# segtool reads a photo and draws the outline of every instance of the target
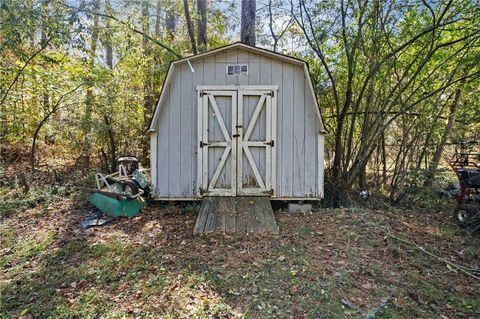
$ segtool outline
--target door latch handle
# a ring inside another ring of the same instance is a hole
[[[208,146],[209,144],[210,143],[205,143],[202,141],[200,141],[200,148],[203,148],[203,146]]]
[[[272,140],[268,142],[263,143],[266,145],[271,145],[269,146],[274,147],[274,140]]]

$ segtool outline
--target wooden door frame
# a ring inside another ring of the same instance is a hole
[[[232,188],[231,192],[219,192],[215,194],[208,193],[208,196],[237,196],[237,191],[242,188],[238,184],[242,177],[238,177],[237,153],[238,153],[238,136],[243,137],[243,127],[237,128],[237,118],[239,115],[239,109],[244,107],[239,105],[239,92],[243,91],[247,91],[259,93],[258,91],[269,91],[274,92],[271,101],[270,122],[266,114],[267,120],[266,126],[267,134],[266,138],[268,139],[268,131],[270,131],[270,140],[276,141],[276,130],[277,100],[279,85],[199,85],[196,87],[197,95],[197,196],[202,197],[206,195],[204,191],[208,191],[208,186],[205,188],[208,178],[208,160],[204,162],[204,157],[208,158],[207,148],[203,148],[201,143],[204,139],[204,135],[206,131],[203,130],[204,125],[208,123],[203,116],[206,106],[208,112],[208,103],[204,107],[204,95],[202,92],[207,91],[228,92],[235,91],[235,99],[232,98],[232,119],[231,146],[232,168]],[[267,195],[274,197],[276,193],[276,146],[266,148],[266,170],[270,167],[270,191]],[[270,165],[267,162],[270,154]],[[239,117],[243,119],[243,112]],[[254,194],[242,194],[245,195],[256,195]],[[270,130],[267,129],[270,123]],[[261,94],[251,94],[255,96]],[[226,94],[222,96],[230,96]]]
[[[238,92],[235,90],[218,90],[203,89],[197,90],[198,112],[197,127],[198,131],[197,158],[197,196],[236,196],[236,162],[237,158],[236,151],[236,140],[232,138],[235,132],[237,110]],[[208,142],[208,132],[203,128],[208,127],[208,119],[209,103],[213,108],[218,122],[225,138],[225,142],[217,142],[213,145]],[[224,120],[219,110],[215,100],[213,97],[218,96],[232,97],[232,115],[231,132],[226,128]],[[231,159],[231,189],[216,189],[210,185],[213,181],[214,186],[223,166],[225,166],[229,156]],[[208,179],[208,151],[210,147],[225,147],[225,150],[211,180]]]
[[[237,165],[237,194],[245,196],[273,196],[273,187],[272,176],[274,176],[275,162],[274,157],[272,153],[275,148],[274,146],[275,134],[273,127],[276,122],[273,117],[273,107],[277,104],[273,102],[276,98],[276,91],[269,89],[257,89],[253,90],[242,90],[238,91],[238,101],[237,105],[238,119],[237,123],[240,123],[238,133],[239,137],[237,143],[237,156],[239,157]],[[265,130],[265,141],[250,141],[251,134],[258,120],[263,108],[265,108],[266,115]],[[265,178],[264,181],[251,154],[250,147],[265,147]],[[259,187],[243,187],[242,183],[243,171],[243,153],[246,156],[248,164],[254,175]],[[259,98],[254,110],[246,123],[243,118],[243,100],[244,96],[258,96]]]

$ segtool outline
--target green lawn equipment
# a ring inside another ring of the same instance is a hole
[[[118,171],[107,175],[100,173],[95,174],[97,189],[84,189],[91,193],[88,197],[88,201],[92,204],[102,213],[113,217],[126,216],[131,217],[137,215],[146,204],[141,195],[147,195],[150,190],[150,179],[147,170],[140,168],[136,157],[130,156],[118,158]]]

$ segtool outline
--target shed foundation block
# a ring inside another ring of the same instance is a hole
[[[288,212],[290,213],[307,212],[311,212],[312,210],[312,204],[298,203],[288,203]]]

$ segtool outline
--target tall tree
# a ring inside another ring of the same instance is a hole
[[[161,18],[162,0],[157,0],[156,10],[155,23],[155,33],[154,31],[155,39],[158,40],[159,40],[160,34]]]
[[[143,52],[144,58],[146,62],[144,78],[143,82],[144,104],[144,128],[148,127],[153,111],[154,98],[153,97],[153,76],[151,59],[152,51],[151,44],[149,40],[145,35],[148,35],[150,31],[150,23],[149,4],[149,0],[143,0],[141,6],[142,4],[142,31],[144,35],[143,37]],[[147,158],[148,148],[148,138],[145,134],[145,138],[142,144],[142,153],[144,159]]]
[[[183,4],[185,17],[187,28],[188,33],[190,40],[192,50],[193,54],[197,55],[197,48],[196,44],[195,39],[193,24],[191,19],[189,7],[188,0],[183,0]]]
[[[169,0],[167,0],[166,7],[166,16],[165,25],[168,36],[170,41],[174,41],[175,39],[176,22],[175,11],[175,1]]]
[[[105,37],[104,42],[106,61],[107,66],[112,70],[113,68],[113,56],[112,37],[113,33],[111,27],[111,22],[109,18],[105,19]],[[111,15],[112,13],[112,8],[110,2],[110,0],[105,0],[105,13]]]
[[[425,186],[431,186],[443,153],[445,146],[450,135],[454,127],[456,116],[457,111],[461,102],[462,86],[465,82],[465,80],[461,80],[459,85],[457,89],[455,90],[454,99],[450,107],[450,112],[447,121],[446,125],[443,132],[440,140],[435,151],[433,158],[428,169],[427,177],[425,181]]]
[[[207,28],[207,0],[197,0],[197,15],[198,13],[197,26],[198,31],[197,38],[197,43],[198,49],[201,53],[202,52],[206,51],[207,47],[207,34],[206,36]]]
[[[151,69],[149,61],[151,56],[151,44],[148,38],[145,36],[149,34],[150,25],[149,6],[149,0],[142,0],[142,31],[144,35],[143,38],[143,53],[144,57],[147,61],[146,72],[144,80],[144,95],[145,121],[145,125],[148,125],[152,111],[153,107],[152,78],[151,73]]]
[[[317,59],[322,79],[321,85],[328,102],[325,109],[332,114],[333,140],[327,141],[334,148],[331,175],[331,180],[339,190],[350,188],[360,177],[360,185],[365,186],[365,169],[376,149],[397,132],[401,132],[398,137],[404,138],[398,147],[405,156],[405,162],[399,166],[398,174],[406,175],[401,171],[408,169],[415,146],[423,135],[409,125],[414,114],[422,114],[415,111],[424,108],[430,113],[433,101],[447,89],[465,78],[469,81],[477,77],[480,72],[477,67],[470,68],[468,74],[462,77],[452,71],[468,61],[464,56],[476,43],[480,29],[472,21],[478,19],[470,2],[427,3],[423,1],[405,9],[401,2],[361,1],[348,0],[319,2],[306,0],[291,1],[292,15]]]
[[[256,0],[242,0],[241,11],[241,42],[251,46],[255,46],[256,42]]]
[[[113,171],[116,169],[117,145],[116,144],[115,134],[113,126],[113,114],[115,109],[112,104],[105,106],[109,109],[103,112],[103,119],[107,134],[108,138],[108,150],[110,166],[110,170]],[[113,70],[113,48],[112,39],[113,33],[110,19],[106,18],[105,21],[105,35],[104,44],[106,56],[106,63],[111,72]],[[113,10],[111,6],[110,0],[105,0],[105,10],[106,14],[111,15]],[[109,101],[115,101],[115,96],[114,92],[111,91],[107,92]]]
[[[92,131],[92,113],[94,101],[94,79],[93,75],[97,48],[99,36],[99,20],[100,0],[93,0],[93,22],[89,52],[88,62],[87,62],[90,74],[88,76],[86,80],[88,86],[87,88],[85,104],[84,125],[84,146],[83,151],[84,167],[88,171],[90,167],[90,160],[92,145],[92,139],[91,135]]]
[[[286,22],[282,24],[281,28],[278,33],[275,32],[275,28],[274,26],[276,21],[274,18],[273,9],[272,11],[273,5],[273,0],[269,0],[268,4],[269,28],[273,41],[273,51],[276,52],[278,47],[278,44],[280,40],[284,35],[293,21],[292,17]],[[282,5],[282,3],[279,4]]]

